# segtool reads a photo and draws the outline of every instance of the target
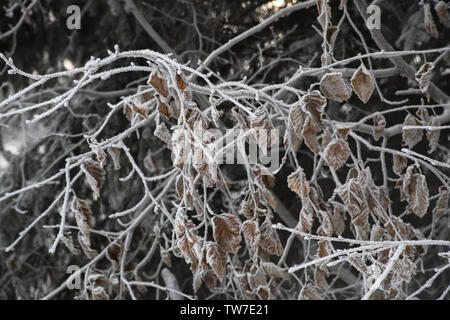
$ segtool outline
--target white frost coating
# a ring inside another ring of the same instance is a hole
[[[378,277],[376,281],[372,287],[370,289],[364,296],[361,300],[367,300],[372,294],[376,289],[378,289],[382,282],[388,275],[394,265],[394,264],[398,259],[400,255],[403,251],[405,248],[405,244],[401,244],[397,249],[394,255],[390,260],[388,264],[383,272],[380,277]]]

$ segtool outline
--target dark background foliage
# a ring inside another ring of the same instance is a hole
[[[17,32],[0,40],[0,52],[13,59],[17,67],[28,72],[41,74],[64,70],[64,60],[70,60],[76,68],[85,64],[91,56],[102,57],[118,43],[121,51],[143,49],[161,50],[129,11],[124,1],[114,0],[71,1],[65,0],[40,0],[25,17]],[[196,67],[199,59],[203,60],[216,48],[260,22],[278,10],[266,0],[191,0],[135,0],[138,9],[149,23],[174,51],[178,60]],[[148,79],[145,73],[127,73],[108,81],[102,81],[89,88],[105,94],[86,94],[71,103],[72,111],[79,114],[87,107],[90,111],[90,117],[75,116],[68,113],[61,113],[43,122],[43,126],[35,129],[69,133],[71,137],[30,135],[28,148],[16,154],[4,149],[5,141],[10,137],[1,136],[0,152],[9,164],[0,178],[0,193],[11,191],[55,173],[64,165],[64,155],[86,151],[81,133],[98,125],[97,120],[105,115],[106,102],[114,103]],[[322,39],[310,25],[316,24],[317,10],[315,6],[309,9],[294,12],[235,46],[215,60],[209,67],[229,81],[247,78],[249,84],[265,85],[286,82],[300,66],[319,65]],[[52,256],[47,254],[53,231],[49,229],[36,228],[18,245],[13,253],[0,252],[0,299],[31,299],[40,297],[56,283],[62,282],[66,278],[65,267],[70,264],[83,264],[85,258],[74,258],[62,247]],[[421,12],[417,1],[382,1],[382,33],[396,50],[410,50],[443,47],[450,43],[450,30],[437,23],[442,36],[435,40],[424,31]],[[42,189],[34,190],[0,204],[0,248],[4,248],[13,242],[28,223],[52,203],[61,185],[49,185]],[[130,207],[140,198],[139,183],[131,181],[124,187],[115,185],[114,180],[126,174],[128,167],[108,177],[103,192],[110,195],[94,205],[93,210],[103,213]],[[354,121],[369,113],[389,107],[374,97],[364,106],[354,94],[344,111],[336,102],[330,102],[326,111],[333,120]],[[363,47],[359,37],[348,24],[343,24],[337,41],[334,55],[336,60],[362,53]],[[152,135],[153,128],[145,128],[142,133],[142,138],[130,137],[128,141],[136,158],[143,161],[150,146],[163,144]],[[4,66],[0,64],[1,99],[31,84],[24,77],[8,75]],[[16,0],[1,1],[0,10],[0,34],[5,33],[21,19],[22,13],[15,9],[9,17],[6,11]],[[409,88],[411,84],[405,78],[393,77],[380,80],[380,86],[386,98],[396,100],[395,91]],[[285,184],[277,184],[274,192],[289,211],[296,215],[301,202],[294,198]],[[436,68],[433,80],[441,88],[450,88],[449,55]],[[67,7],[74,4],[82,8],[81,30],[70,30],[66,27]],[[70,84],[52,81],[42,93],[42,98],[55,95]],[[348,7],[356,25],[364,32],[365,39],[371,39],[353,5]],[[180,275],[180,279],[188,279],[192,276],[184,262],[175,266],[173,271]],[[129,125],[125,117],[115,117],[110,130],[120,131]],[[150,228],[144,228],[134,236],[141,239],[133,245],[147,245],[151,239],[145,234]],[[386,118],[389,125],[403,122],[404,114],[394,113]],[[408,56],[409,63],[417,69],[424,61],[425,57]],[[309,77],[296,86],[306,91],[317,78]],[[44,222],[49,225],[57,224],[59,218],[55,209]],[[391,66],[387,59],[373,61],[376,68],[386,68]],[[16,117],[6,123],[19,129],[23,124],[23,119]],[[276,175],[283,182],[292,170],[286,167]],[[430,175],[429,188],[434,194],[440,185]],[[401,148],[401,136],[390,141],[390,148]],[[80,196],[90,191],[82,182],[76,186]],[[411,104],[421,104],[421,96],[409,95]],[[338,12],[339,1],[330,1],[333,12]],[[229,170],[230,178],[239,179],[238,170]],[[425,154],[427,146],[424,141],[416,151]],[[115,228],[111,221],[98,219],[110,229]],[[304,161],[305,171],[312,170],[312,161]],[[156,165],[162,170],[172,164],[163,162]],[[379,163],[371,163],[374,172],[380,172]],[[72,292],[64,292],[59,298],[72,298]],[[438,152],[437,159],[443,161],[448,154]],[[304,145],[299,152],[308,158],[307,149]],[[378,50],[374,42],[369,40],[369,49]],[[360,63],[355,61],[347,66],[356,69]],[[448,137],[442,134],[441,142],[448,145]],[[382,175],[374,175],[375,181],[380,184]],[[427,224],[429,220],[417,221],[411,222]],[[182,287],[190,288],[190,284],[180,283]],[[325,193],[333,192],[323,187]],[[392,190],[392,198],[398,196]],[[155,298],[150,293],[146,298]],[[341,179],[346,179],[343,171]]]

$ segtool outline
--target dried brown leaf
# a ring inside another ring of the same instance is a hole
[[[333,139],[327,146],[324,152],[324,159],[328,165],[336,170],[340,168],[345,164],[347,160],[350,155],[351,150],[348,144],[345,140],[339,138],[337,139]]]
[[[176,79],[177,87],[182,91],[183,91],[187,88],[187,84],[182,75],[178,74],[176,74]]]
[[[282,268],[275,264],[271,262],[262,262],[261,264],[261,268],[264,273],[273,278],[279,278],[286,279],[289,277],[286,271]]]
[[[368,236],[369,232],[369,208],[365,196],[363,188],[364,188],[364,182],[359,179],[351,178],[347,183],[335,189],[337,193],[344,203],[349,213],[352,218],[350,227],[355,229],[356,234],[354,235],[361,239],[366,240]]]
[[[341,210],[336,206],[334,206],[334,208],[332,218],[332,223],[334,232],[338,235],[342,235],[345,230],[345,222],[343,214],[345,209],[346,208],[341,209]]]
[[[276,141],[276,137],[273,129],[274,129],[268,114],[264,108],[260,108],[255,112],[255,116],[251,120],[251,127],[253,130],[253,134],[257,142],[261,149],[261,151],[267,154],[267,149],[271,147]]]
[[[157,71],[153,73],[149,82],[149,84],[153,86],[158,93],[165,98],[167,98],[169,94],[166,80],[165,79],[160,77]]]
[[[142,107],[135,105],[137,104],[132,103],[132,108],[134,112],[140,115],[142,119],[147,119],[148,117],[149,111],[146,107]]]
[[[319,153],[319,146],[318,142],[317,135],[316,133],[319,131],[319,127],[317,123],[311,117],[307,117],[302,133],[305,142],[309,149],[315,153]]]
[[[338,34],[339,32],[339,28],[334,26],[330,26],[332,27],[328,27],[326,33],[326,39],[331,48],[333,48]]]
[[[330,143],[333,138],[332,136],[332,132],[330,128],[326,128],[323,133],[322,133],[320,137],[321,139],[321,145],[324,150],[329,143]]]
[[[173,149],[172,148],[172,143],[171,145],[172,137],[172,136],[170,132],[165,123],[162,122],[157,125],[154,132],[154,136],[158,138],[166,144],[169,150]]]
[[[328,284],[326,279],[329,275],[328,271],[325,267],[324,270],[318,266],[316,266],[314,273],[314,279],[317,286],[323,290],[328,290]]]
[[[275,184],[275,178],[272,172],[266,167],[260,164],[255,164],[255,166],[253,169],[253,171],[257,179],[260,183],[260,185],[264,187],[268,190],[272,190],[274,188]]]
[[[186,106],[184,110],[184,115],[185,121],[190,125],[191,129],[198,128],[196,129],[198,132],[199,128],[203,133],[207,133],[206,129],[209,127],[209,123],[210,123],[209,119],[204,116],[201,110],[197,107],[190,107]],[[179,120],[179,125],[182,125],[182,119],[181,117],[177,120]]]
[[[307,113],[312,118],[315,123],[315,125],[318,129],[322,129],[322,117],[327,104],[327,99],[317,90],[313,90],[302,97],[301,102],[300,100],[300,105],[303,111]]]
[[[296,171],[290,174],[287,179],[288,185],[288,187],[303,199],[303,198],[308,196],[309,194],[309,184],[303,170],[300,166]]]
[[[103,185],[105,177],[105,173],[99,162],[95,161],[91,159],[86,159],[82,166],[82,169],[85,174],[87,183],[90,187],[94,193],[94,197],[95,199],[99,197],[100,191]]]
[[[252,221],[248,220],[242,224],[242,232],[244,236],[244,238],[252,254],[256,253],[258,248],[260,244],[260,240],[261,234],[258,225],[256,221]]]
[[[177,244],[177,245],[183,255],[185,259],[186,263],[191,264],[191,269],[195,270],[198,262],[198,258],[196,253],[195,251],[195,247],[200,247],[200,244],[199,244],[201,240],[196,234],[189,232],[189,235],[185,234],[179,238],[178,237]]]
[[[254,217],[255,209],[255,201],[252,195],[248,194],[244,200],[241,205],[242,213],[247,219],[251,219]],[[259,204],[258,202],[258,206],[259,208]]]
[[[293,105],[290,110],[288,122],[288,127],[286,131],[285,142],[294,152],[298,150],[303,140],[302,132],[305,120],[305,114],[298,105]]]
[[[217,244],[209,240],[206,245],[206,260],[212,270],[219,279],[222,279],[224,275],[227,262],[227,255],[225,251],[220,248]]]
[[[349,128],[338,128],[337,131],[341,137],[345,140],[347,140],[348,136],[349,133],[351,129]],[[332,140],[328,141],[329,142]]]
[[[353,89],[358,96],[362,102],[367,103],[371,96],[375,88],[374,81],[371,74],[367,69],[364,64],[361,64],[359,68],[356,70],[351,79]]]
[[[311,228],[315,218],[316,217],[315,212],[313,208],[309,199],[307,199],[303,205],[301,210],[299,219],[300,223],[300,231],[304,232],[308,232]]]
[[[377,142],[383,133],[386,125],[386,120],[384,116],[380,113],[379,112],[375,113],[373,120],[373,128],[372,126],[374,140]]]
[[[384,228],[376,224],[375,223],[372,227],[370,238],[370,241],[381,241],[383,237],[384,233]]]
[[[260,243],[260,247],[269,253],[269,254],[274,255],[281,256],[283,249],[281,242],[279,238],[278,234],[275,229],[272,228],[270,221],[266,219],[266,221],[262,224],[260,228],[261,236]]]
[[[85,200],[79,199],[76,197],[74,197],[71,205],[71,209],[74,213],[77,225],[80,231],[85,237],[89,239],[90,235],[90,231],[92,218],[92,213],[90,208],[88,204]]]
[[[128,105],[130,104],[125,104],[123,108],[123,113],[128,120],[129,121],[131,122],[133,118],[133,111],[132,106]]]
[[[447,4],[443,1],[439,1],[435,6],[434,8],[439,20],[441,24],[445,24],[449,19],[448,9]]]
[[[427,92],[433,76],[434,64],[430,62],[423,64],[420,68],[415,74],[416,81],[418,82],[420,89],[423,93]]]
[[[403,129],[403,132],[402,137],[405,144],[411,149],[418,143],[422,140],[423,130],[421,129]],[[407,117],[406,117],[404,122],[404,126],[415,126],[420,125],[420,123],[417,118],[412,115],[408,113]]]
[[[327,98],[340,102],[342,102],[349,99],[351,95],[351,90],[344,80],[342,73],[336,72],[332,72],[324,75],[320,82],[320,88],[322,92]]]
[[[423,7],[424,11],[424,22],[425,28],[428,33],[435,38],[439,38],[439,33],[433,17],[431,12],[430,5],[429,3],[424,3]]]
[[[73,254],[75,255],[79,255],[80,254],[80,250],[75,247],[73,240],[73,238],[70,232],[66,233],[65,233],[61,240],[69,251]]]
[[[400,177],[403,171],[407,166],[407,158],[403,156],[398,154],[394,154],[393,157],[393,172]]]
[[[317,19],[323,29],[325,29],[331,18],[331,8],[327,3],[322,0],[318,0],[317,2],[317,6],[319,15]]]
[[[262,300],[269,300],[271,297],[270,290],[268,286],[258,286],[257,291],[256,289],[258,297]]]
[[[84,236],[80,231],[78,234],[78,241],[83,251],[88,258],[91,259],[95,258],[98,254],[98,252],[90,247],[91,245],[90,240]]]
[[[323,258],[331,254],[332,252],[332,250],[329,242],[325,240],[320,240],[318,243],[317,255],[319,258]]]
[[[123,248],[123,243],[117,244],[119,243],[114,243],[108,247],[106,254],[107,259],[110,261],[114,269],[114,270],[118,270],[123,253],[124,247]]]
[[[402,188],[409,206],[409,209],[415,213],[418,216],[422,218],[426,213],[429,205],[429,194],[425,176],[421,174],[417,173],[413,173],[415,166],[411,166],[407,169],[407,173],[404,178]]]
[[[241,224],[237,217],[233,215],[229,214],[221,214],[221,215],[213,217],[213,228],[214,238],[221,247],[228,252],[233,253],[237,253],[240,247],[240,243],[242,239],[240,233]]]
[[[440,218],[445,214],[448,209],[449,195],[449,191],[446,186],[441,186],[439,189],[439,197],[437,201],[436,206],[433,212],[434,215],[436,220]]]

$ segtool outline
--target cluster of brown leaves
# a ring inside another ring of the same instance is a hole
[[[188,84],[180,73],[174,81],[161,70],[156,70],[149,76],[148,85],[138,87],[138,94],[124,105],[124,114],[131,123],[148,120],[151,114],[156,114],[154,136],[161,140],[173,154],[173,165],[179,169],[176,181],[176,194],[181,202],[173,209],[175,216],[173,230],[176,242],[172,248],[159,247],[161,258],[167,265],[171,265],[170,251],[190,265],[193,276],[193,290],[198,291],[203,282],[212,291],[230,275],[245,298],[274,299],[277,295],[274,279],[288,279],[286,270],[270,261],[272,256],[283,256],[284,249],[277,232],[272,226],[273,211],[278,207],[274,194],[275,176],[261,164],[250,165],[248,191],[242,202],[239,213],[244,220],[234,213],[215,213],[200,195],[204,188],[216,187],[228,193],[229,182],[220,174],[215,158],[215,137],[207,131],[211,124],[219,127],[222,114],[213,100],[208,113],[202,112],[191,98]],[[302,204],[296,229],[326,237],[341,236],[348,228],[356,239],[377,241],[423,239],[423,235],[400,218],[389,214],[390,198],[385,187],[375,185],[370,168],[357,163],[348,170],[346,182],[337,187],[331,200],[325,200],[321,187],[315,179],[310,181],[301,167],[287,177],[288,187],[299,196]],[[363,103],[368,102],[375,88],[375,81],[370,71],[362,63],[348,80],[340,73],[328,68],[320,80],[320,90],[309,91],[290,108],[284,141],[287,151],[297,152],[303,142],[316,155],[322,157],[333,173],[345,166],[352,153],[347,139],[351,127],[329,128],[324,121],[327,99],[343,102],[349,99],[354,91]],[[416,166],[408,166],[408,159],[398,153],[393,155],[393,171],[399,177],[397,185],[401,200],[408,202],[408,210],[422,218],[428,212],[429,194],[425,177]],[[237,107],[233,107],[232,114],[238,125],[249,140],[252,135],[264,153],[275,144],[277,137],[273,136],[274,122],[264,107],[259,108],[250,117]],[[407,246],[380,287],[385,297],[394,297],[401,283],[410,281],[415,273],[414,255],[423,253],[426,249]],[[90,232],[94,220],[88,202],[74,197],[72,207],[79,230],[78,235],[79,244],[87,257],[93,259],[98,252],[91,247]],[[95,142],[92,147],[98,160],[87,159],[81,167],[95,199],[99,197],[105,178],[106,154],[95,147]],[[331,9],[325,1],[317,1],[320,23],[326,40],[322,60],[324,66],[331,63],[335,41],[340,29],[331,25]],[[377,253],[378,264],[368,264],[366,258],[354,257],[347,260],[358,270],[365,275],[368,282],[377,278],[389,261],[394,249],[390,248]],[[306,299],[322,299],[328,287],[328,260],[323,261],[314,268],[314,284],[306,283],[301,295]],[[89,282],[89,295],[94,299],[108,299],[119,283],[103,274],[95,275]],[[404,126],[418,125],[438,126],[437,117],[429,115],[425,109],[420,109],[415,115],[407,114]],[[416,72],[416,79],[423,93],[428,91],[434,65],[427,62]],[[115,271],[119,270],[123,251],[123,244],[110,245],[106,256]],[[403,141],[411,149],[422,140],[423,129],[403,129]],[[386,127],[386,120],[382,113],[376,113],[373,118],[372,135],[377,142],[383,135]],[[445,187],[441,187],[439,197],[433,214],[437,220],[446,212],[449,194]],[[326,258],[334,252],[333,244],[325,239],[317,242],[316,258]],[[437,148],[440,130],[428,130],[427,135],[431,153]],[[115,170],[120,169],[120,148],[111,147],[106,150],[113,160]],[[80,254],[69,234],[62,239],[72,253]],[[249,259],[231,263],[233,256],[247,251]],[[145,287],[138,286],[139,291],[145,292]],[[336,195],[341,201],[334,200]]]
[[[345,226],[344,216],[343,215],[344,211],[338,203],[333,203],[329,204],[324,201],[323,193],[319,185],[307,180],[306,176],[302,168],[299,168],[290,175],[287,180],[289,188],[299,196],[302,202],[302,206],[299,217],[299,221],[297,227],[301,232],[312,232],[311,228],[316,218],[320,224],[316,232],[322,236],[327,236],[331,237],[335,234],[340,235],[344,232]],[[325,291],[328,287],[326,278],[330,275],[324,263],[316,266],[314,275],[317,286]],[[323,240],[318,242],[317,256],[321,258],[328,256],[332,251],[328,242]]]
[[[76,298],[82,299],[103,300],[109,300],[112,294],[117,295],[120,291],[120,281],[117,275],[121,261],[123,250],[123,243],[103,242],[105,247],[108,246],[106,257],[111,264],[112,268],[110,272],[94,269],[89,273],[85,293]],[[96,221],[95,217],[90,207],[91,200],[80,199],[74,193],[70,206],[78,230],[77,235],[78,245],[76,245],[70,231],[65,231],[61,240],[69,251],[76,256],[83,252],[86,258],[91,260],[97,257],[99,253],[94,247],[91,238],[91,234]],[[100,192],[105,182],[107,159],[106,154],[95,142],[91,144],[91,148],[96,159],[91,158],[85,159],[81,166],[81,169],[85,176],[85,181],[92,191],[92,198],[97,201],[101,196]],[[113,161],[114,170],[118,170],[121,166],[120,161],[121,149],[116,147],[109,147],[107,150]]]
[[[355,71],[350,80],[351,86],[346,81],[341,72],[336,72],[331,69],[326,72],[321,79],[320,84],[320,88],[325,97],[335,101],[342,102],[348,100],[352,94],[352,88],[362,102],[367,103],[375,89],[374,80],[371,74],[362,63],[359,68]],[[321,57],[322,65],[324,67],[332,63],[333,57],[333,52],[336,39],[339,32],[339,27],[331,25],[331,8],[327,2],[321,0],[316,2],[319,15],[317,19],[323,31],[325,47],[324,48],[324,52]],[[343,8],[346,3],[345,1],[341,1],[340,10],[343,10]]]
[[[315,153],[319,152],[319,147],[317,135],[323,128],[322,119],[327,102],[326,98],[318,91],[315,90],[303,96],[298,105],[292,106],[289,115],[288,125],[284,139],[285,146],[293,151],[297,151],[304,140],[308,148]]]
[[[405,119],[403,126],[431,126],[433,127],[440,126],[440,122],[436,116],[430,116],[426,109],[420,109],[416,112],[417,117],[409,113]],[[423,135],[423,129],[419,128],[413,129],[405,129],[404,127],[402,136],[405,144],[411,149],[420,142],[422,141]],[[439,143],[440,133],[441,129],[426,129],[426,137],[428,142],[429,148],[428,152],[431,153],[435,151]]]
[[[342,73],[332,71],[327,73],[321,78],[320,87],[323,94],[328,98],[335,101],[342,102],[348,100],[351,96],[353,90],[363,103],[367,103],[369,100],[375,88],[374,81],[371,74],[363,64],[354,72],[351,78],[351,87],[345,80]]]
[[[149,82],[154,89],[154,95],[147,98],[147,105],[155,105],[151,99],[156,99],[159,113],[165,116],[167,121],[170,117],[178,119],[178,125],[172,132],[165,123],[157,119],[155,134],[174,153],[173,164],[184,172],[178,175],[176,182],[176,191],[182,202],[176,212],[174,231],[176,236],[176,255],[184,258],[191,267],[193,275],[193,287],[196,292],[203,282],[211,289],[215,288],[219,281],[224,281],[231,254],[237,254],[245,240],[246,248],[250,254],[250,260],[237,272],[241,289],[249,295],[266,299],[275,297],[275,292],[268,287],[271,278],[287,277],[278,266],[270,264],[270,255],[281,256],[283,248],[277,233],[272,227],[271,212],[277,205],[271,190],[275,184],[275,178],[264,166],[257,164],[252,167],[251,173],[254,179],[250,187],[252,191],[242,203],[241,213],[246,219],[243,223],[236,215],[228,213],[216,214],[209,219],[210,210],[205,210],[205,205],[200,196],[199,188],[204,182],[208,188],[214,186],[225,189],[228,182],[217,174],[217,166],[212,159],[214,155],[214,137],[206,132],[211,122],[194,104],[186,93],[183,98],[183,104],[179,104],[175,98],[175,94],[168,82],[155,72]],[[262,109],[257,110],[253,117],[248,117],[235,108],[232,113],[245,133],[250,130],[263,152],[272,146],[276,139],[272,134],[273,125],[267,113]],[[311,123],[310,128],[319,125],[326,100],[318,92],[304,98],[305,117]],[[202,221],[208,218],[213,237],[213,242],[201,235],[196,220]],[[212,123],[217,126],[221,113],[213,104],[211,108]],[[179,76],[176,86],[184,94],[188,85]],[[145,108],[146,104],[134,102],[140,108]],[[192,210],[197,213],[193,216],[189,215]]]
[[[418,216],[422,218],[427,212],[429,204],[429,193],[427,185],[425,176],[419,173],[416,166],[412,165],[407,168],[406,174],[402,175],[398,184],[398,188],[400,192],[400,199],[408,201],[408,209],[413,212]]]
[[[381,284],[380,288],[371,297],[371,299],[395,299],[399,292],[401,284],[411,282],[416,271],[416,266],[414,262],[416,256],[425,254],[427,249],[420,246],[406,246],[394,264],[387,276]],[[405,223],[401,218],[391,216],[387,222],[382,225],[374,224],[371,230],[370,241],[388,241],[411,240],[424,240],[423,234],[409,223]],[[349,259],[349,262],[360,272],[366,276],[369,288],[373,283],[381,274],[383,270],[388,264],[397,247],[393,247],[377,253],[377,264],[373,264],[361,257]]]
[[[390,198],[384,187],[375,185],[369,168],[362,169],[352,168],[348,171],[346,183],[336,188],[335,192],[342,201],[343,205],[334,201],[324,201],[320,186],[308,180],[301,166],[287,178],[288,187],[299,196],[302,202],[299,220],[297,227],[302,232],[313,232],[312,228],[314,221],[320,222],[316,231],[318,235],[331,237],[335,234],[340,235],[346,230],[345,213],[348,212],[350,219],[349,227],[356,239],[377,241],[421,240],[425,239],[422,233],[398,217],[389,214]],[[399,176],[397,187],[400,192],[400,199],[407,201],[409,210],[421,218],[428,212],[430,199],[425,176],[419,172],[418,167],[412,165],[403,173],[407,165],[407,159],[395,153],[394,158],[393,172]],[[426,252],[427,248],[418,246],[406,246],[388,275],[372,298],[393,298],[397,296],[400,285],[411,281],[416,271],[415,256]],[[361,257],[347,259],[359,272],[365,274],[369,287],[375,279],[381,275],[383,268],[387,266],[396,247],[392,247],[377,253],[378,264],[373,264],[365,258]],[[304,288],[304,298],[321,299],[328,286],[327,279],[329,272],[326,266],[328,259],[316,266],[314,273],[315,285],[311,284]],[[448,189],[443,185],[439,190],[439,196],[433,214],[436,220],[443,216],[447,209],[449,196]],[[325,258],[334,252],[330,242],[326,240],[319,240],[317,251],[317,258]]]

